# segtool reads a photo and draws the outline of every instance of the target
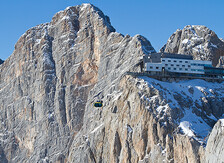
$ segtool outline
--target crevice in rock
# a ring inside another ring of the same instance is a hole
[[[95,163],[97,163],[96,160],[95,156],[93,152],[89,146],[90,159]]]
[[[114,157],[116,163],[119,163],[119,159],[122,146],[121,144],[120,137],[117,131],[116,131],[114,143],[114,147],[113,151]]]
[[[3,163],[8,163],[8,161],[4,152],[3,148],[1,147],[1,143],[0,146],[0,162]]]

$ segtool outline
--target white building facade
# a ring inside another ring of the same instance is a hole
[[[151,57],[154,58],[148,62],[145,62],[145,71],[151,72],[156,74],[156,72],[164,72],[162,71],[169,72],[179,73],[196,74],[205,74],[204,66],[205,67],[212,67],[212,62],[210,61],[193,60],[193,57],[191,60],[191,57],[185,55],[181,55],[175,54],[169,56],[168,54],[164,55],[164,56],[160,54],[160,55]],[[157,62],[155,64],[153,61],[153,60]]]

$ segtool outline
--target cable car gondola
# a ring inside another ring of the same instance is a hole
[[[103,105],[103,101],[98,101],[94,103],[94,107],[102,107]]]

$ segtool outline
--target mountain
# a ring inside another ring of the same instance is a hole
[[[223,137],[224,133],[223,127],[224,129],[224,119],[220,119],[216,124],[213,129],[209,137],[207,147],[206,145],[205,162],[223,162],[224,149],[223,147],[224,141]]]
[[[0,59],[0,63],[1,65],[4,61]]]
[[[215,66],[219,64],[219,60],[221,56],[224,56],[224,42],[218,38],[216,34],[211,30],[204,26],[200,25],[187,25],[189,26],[185,26],[182,30],[178,29],[176,32],[171,35],[166,44],[162,47],[160,51],[163,52],[175,53],[193,55],[194,59],[201,60],[208,60],[212,61],[214,67]]]
[[[117,33],[111,24],[109,18],[98,8],[89,4],[83,4],[78,6],[70,7],[54,15],[50,23],[41,24],[26,31],[16,43],[14,52],[0,67],[0,162],[116,162],[164,162],[198,162],[209,161],[217,155],[217,160],[222,160],[222,146],[216,147],[216,139],[221,142],[222,132],[221,124],[224,111],[223,83],[211,83],[201,80],[194,80],[175,82],[164,82],[146,77],[135,77],[127,75],[128,71],[138,72],[141,70],[139,65],[144,55],[156,52],[149,41],[145,37],[138,35],[132,37]],[[103,100],[103,108],[97,108],[92,105],[98,100]],[[208,158],[205,152],[209,153]]]

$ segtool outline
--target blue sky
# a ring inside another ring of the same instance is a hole
[[[0,3],[0,58],[5,60],[12,54],[15,44],[21,35],[27,30],[32,27],[42,23],[49,22],[55,13],[66,8],[68,6],[73,6],[85,3],[91,3],[101,9],[104,13],[110,17],[112,25],[114,26],[117,31],[125,35],[128,34],[132,36],[140,34],[146,37],[157,51],[164,45],[172,33],[176,31],[179,27],[181,29],[187,25],[204,25],[215,31],[219,38],[224,38],[224,1],[222,0],[160,0],[85,0],[10,0],[2,0]]]

